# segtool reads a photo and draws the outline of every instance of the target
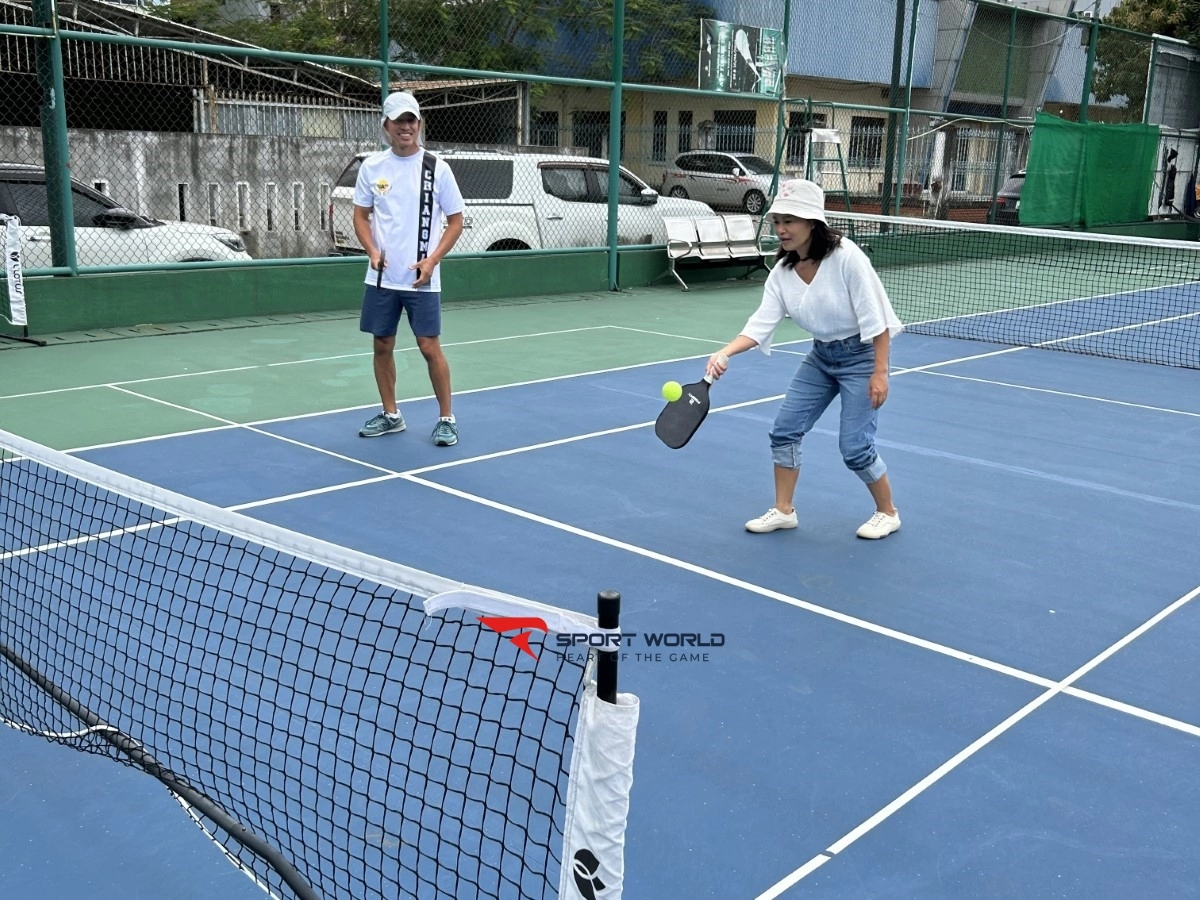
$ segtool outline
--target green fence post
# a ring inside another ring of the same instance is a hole
[[[78,273],[74,237],[74,219],[69,166],[61,40],[53,0],[33,0],[34,25],[54,30],[54,37],[35,39],[36,66],[42,93],[40,112],[43,148],[43,157],[48,197],[52,258],[54,267],[66,267],[74,274]]]
[[[787,62],[790,33],[790,20],[791,0],[785,0],[783,11],[782,39],[783,49],[780,78],[780,92],[777,109],[776,151],[770,189],[771,199],[775,196],[778,190],[781,168],[786,147]],[[767,218],[767,209],[763,210],[756,233],[756,240],[761,240]]]
[[[619,168],[621,157],[621,124],[623,69],[624,0],[615,0],[613,12],[611,74],[613,84],[610,96],[608,195],[608,267],[609,289],[613,291],[619,290],[618,267],[618,256]]]
[[[1002,121],[999,126],[996,151],[996,162],[993,177],[993,184],[992,197],[988,213],[988,222],[994,224],[995,220],[997,196],[1001,182],[1001,155],[1003,150],[1008,116],[1008,99],[1011,87],[1012,59],[1016,37],[1017,9],[1013,8],[1010,12],[1009,44],[1006,56],[1006,61],[1002,102]]]
[[[894,36],[891,78],[889,92],[884,168],[881,195],[881,213],[888,216],[891,212],[892,190],[892,180],[895,176],[894,167],[896,148],[896,132],[897,126],[895,109],[898,103],[901,58],[903,50],[905,16],[905,0],[896,0],[896,19],[894,29]]]
[[[905,88],[905,98],[902,128],[898,152],[898,185],[896,199],[897,216],[902,213],[903,191],[905,180],[906,150],[911,118],[911,108],[913,69],[913,58],[920,0],[913,0],[912,13],[910,23]]]
[[[1096,59],[1099,25],[1098,9],[1096,9],[1091,21],[1083,89],[1080,105],[1079,120],[1081,124],[1087,124],[1087,118],[1089,99],[1091,93]]]
[[[380,51],[381,69],[381,107],[390,92],[390,48],[389,25],[389,0],[379,0]]]

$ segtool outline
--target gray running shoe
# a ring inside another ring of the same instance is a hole
[[[360,437],[375,437],[390,433],[396,433],[404,431],[406,427],[403,416],[398,414],[396,418],[392,418],[381,412],[367,421],[358,433]]]
[[[445,419],[439,419],[431,435],[434,444],[438,446],[454,446],[458,441],[458,431],[455,422]]]

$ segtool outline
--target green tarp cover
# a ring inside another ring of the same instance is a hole
[[[1091,228],[1095,226],[1143,221],[1147,218],[1160,137],[1158,126],[1141,124],[1073,123],[1042,112],[1037,112],[1018,218],[1023,225]]]

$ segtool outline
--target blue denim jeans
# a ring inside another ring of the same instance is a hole
[[[875,447],[875,438],[878,410],[872,407],[868,394],[868,383],[874,368],[874,345],[855,336],[843,340],[828,342],[814,341],[812,349],[800,365],[789,386],[770,433],[773,463],[782,468],[800,469],[801,441],[836,397],[841,399],[839,446],[845,465],[866,484],[871,484],[883,477],[887,470]]]

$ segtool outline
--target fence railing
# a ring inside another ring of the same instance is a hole
[[[1039,13],[985,0],[943,3],[936,20],[911,13],[894,32],[895,0],[849,15],[835,4],[804,12],[804,41],[785,46],[795,8],[763,0],[738,4],[739,23],[715,23],[715,12],[677,0],[629,5],[592,19],[564,6],[549,20],[543,6],[499,3],[374,6],[305,0],[236,22],[204,18],[205,4],[139,5],[0,1],[0,172],[9,213],[20,216],[30,274],[128,270],[191,263],[249,264],[250,260],[317,260],[356,249],[347,234],[347,178],[358,154],[380,149],[379,102],[387,90],[411,89],[422,103],[426,142],[449,149],[447,162],[473,190],[482,165],[507,161],[508,195],[470,197],[479,221],[499,225],[485,240],[480,227],[456,252],[575,249],[663,244],[662,216],[699,205],[759,213],[780,178],[810,175],[854,209],[988,221],[995,218],[995,197],[1026,162],[1037,107],[1075,119],[1126,121],[1168,117],[1151,215],[1172,213],[1166,182],[1196,172],[1198,122],[1186,122],[1200,102],[1200,65],[1192,49],[1072,16]],[[556,204],[568,224],[552,229],[522,213],[538,203]],[[612,60],[614,15],[623,22],[623,64]],[[564,151],[623,167],[565,165]],[[879,46],[897,47],[895,65],[880,67]],[[662,194],[654,204],[642,198],[646,186]],[[817,133],[836,135],[836,144],[813,142]]]

